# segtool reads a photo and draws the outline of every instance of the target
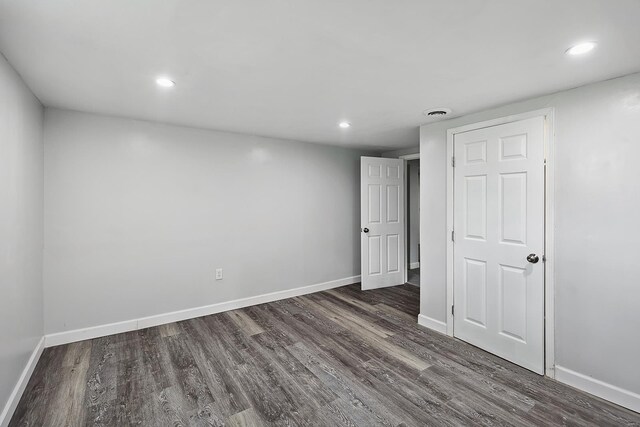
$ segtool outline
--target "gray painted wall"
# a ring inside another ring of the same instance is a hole
[[[0,393],[0,411],[1,413],[28,360],[43,335],[42,247],[43,243],[42,220],[43,204],[43,155],[42,132],[43,109],[39,102],[4,58],[0,54],[0,288],[2,293],[0,297]]]
[[[457,126],[547,107],[555,108],[555,233],[555,305],[556,361],[558,365],[629,391],[640,393],[640,370],[636,369],[640,356],[640,342],[638,338],[640,289],[637,269],[640,235],[637,219],[640,208],[640,168],[636,165],[640,154],[640,73],[628,76],[421,127],[421,239],[422,243],[421,314],[442,321],[446,321],[446,184],[446,130]]]
[[[46,108],[45,119],[45,237],[44,264],[46,333],[53,333],[123,321],[335,280],[360,274],[359,169],[361,152],[342,148],[195,129]],[[216,267],[224,268],[224,281],[213,280]]]

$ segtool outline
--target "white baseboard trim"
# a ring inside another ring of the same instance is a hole
[[[415,262],[413,263],[409,263],[409,269],[415,269],[420,267],[420,262]]]
[[[355,283],[360,282],[360,276],[353,276],[327,282],[276,292],[224,302],[196,308],[172,312],[138,319],[138,329],[142,329],[146,328],[208,315],[241,308],[285,299],[331,289]]]
[[[85,328],[45,335],[45,347],[50,347],[119,333],[132,331],[174,322],[195,318],[241,308],[280,300],[335,288],[359,282],[361,276],[358,275],[317,284],[245,298],[209,305],[155,315],[131,320]]]
[[[138,329],[137,324],[137,319],[124,321],[96,326],[45,335],[45,348],[96,338],[136,330]]]
[[[445,334],[447,333],[446,323],[429,317],[421,314],[418,314],[418,324],[425,327],[433,330],[440,333]]]
[[[31,355],[8,400],[0,414],[0,427],[7,427],[19,402],[39,359],[45,347],[45,339],[43,336],[36,346]]]
[[[556,380],[619,405],[640,413],[640,394],[635,393],[607,383],[563,367],[556,365],[555,368]]]

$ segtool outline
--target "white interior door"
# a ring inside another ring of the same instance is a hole
[[[544,117],[534,118],[462,133],[454,135],[454,231],[454,336],[540,374],[544,373],[544,266],[543,261],[544,239]]]
[[[404,192],[404,160],[372,157],[361,157],[361,273],[362,289],[373,289],[403,284],[405,275],[405,235]]]

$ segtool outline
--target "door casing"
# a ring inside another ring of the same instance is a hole
[[[446,237],[447,245],[446,288],[446,331],[449,336],[454,337],[454,326],[452,308],[454,304],[454,244],[451,237],[454,223],[454,170],[452,162],[454,151],[454,134],[509,123],[540,116],[544,117],[545,189],[545,215],[544,222],[545,226],[544,273],[545,292],[544,323],[545,337],[544,341],[545,351],[544,357],[545,363],[545,376],[555,379],[554,318],[554,208],[554,146],[553,141],[554,135],[553,126],[554,108],[546,108],[448,129],[447,134],[447,224]]]

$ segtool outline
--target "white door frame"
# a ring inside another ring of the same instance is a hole
[[[545,284],[545,308],[544,312],[545,322],[545,356],[545,375],[555,379],[554,317],[554,193],[554,129],[553,125],[554,109],[549,108],[537,110],[453,128],[447,130],[447,230],[446,239],[447,243],[446,306],[446,334],[454,337],[454,327],[452,309],[454,301],[454,245],[451,237],[454,223],[454,170],[452,162],[454,150],[454,135],[460,133],[541,116],[545,117],[544,142],[545,164],[545,245],[544,254],[546,261],[544,262],[545,270],[544,278]]]
[[[405,241],[406,245],[405,252],[405,271],[404,282],[407,283],[408,281],[409,259],[410,255],[409,240],[409,212],[408,205],[409,199],[408,194],[409,190],[408,181],[408,163],[407,161],[411,160],[420,159],[420,153],[401,155],[397,157],[400,159],[405,160],[404,165],[405,172],[404,177],[405,206]]]

